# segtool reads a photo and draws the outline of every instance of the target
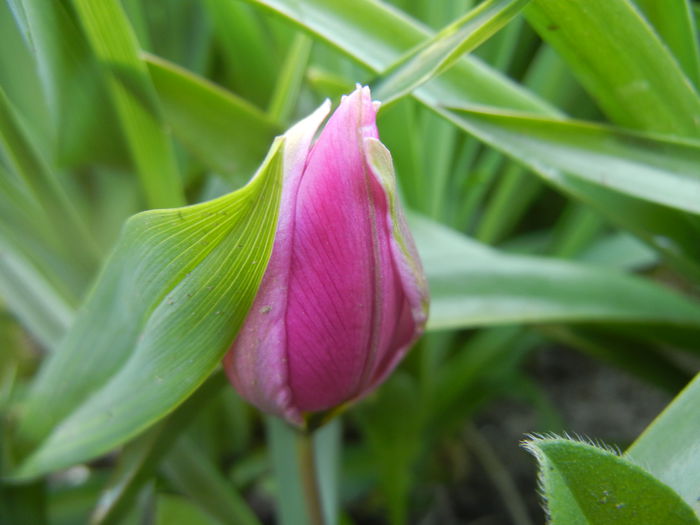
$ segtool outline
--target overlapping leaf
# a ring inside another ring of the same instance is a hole
[[[417,216],[412,216],[411,225],[430,285],[431,295],[431,314],[428,325],[429,329],[439,329],[512,323],[581,322],[597,321],[608,323],[654,323],[700,329],[700,306],[681,296],[643,279],[602,268],[538,257],[507,255],[468,239],[454,231]]]
[[[114,251],[91,294],[57,352],[48,361],[35,381],[16,435],[27,456],[14,474],[18,477],[31,477],[93,457],[123,442],[176,407],[207,378],[233,340],[256,293],[271,250],[281,187],[281,140],[277,141],[254,180],[241,190],[207,203],[184,208],[144,212],[129,220]]]

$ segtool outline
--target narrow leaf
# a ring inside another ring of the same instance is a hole
[[[117,109],[132,157],[140,177],[149,205],[153,208],[184,205],[184,197],[172,146],[162,124],[156,96],[145,65],[139,57],[139,46],[125,13],[118,0],[72,0],[91,45],[104,70],[110,90]]]
[[[569,120],[568,121],[520,115],[513,113],[456,108],[452,110],[472,126],[476,125],[498,147],[535,170],[555,169],[633,196],[696,214],[700,214],[700,142],[678,142],[671,139],[645,135],[607,126]]]
[[[678,63],[647,22],[636,9],[630,0],[534,0],[525,11],[528,19],[542,37],[558,51],[611,120],[621,125],[638,129],[692,137],[700,136],[700,97],[681,69]]]
[[[412,216],[411,225],[430,285],[431,295],[431,314],[428,325],[431,330],[440,329],[514,323],[540,323],[557,321],[576,322],[593,321],[609,323],[656,323],[673,326],[686,326],[697,330],[700,326],[700,305],[648,281],[606,269],[541,257],[508,255],[471,240],[454,231],[423,218]]]
[[[146,61],[158,96],[164,111],[164,117],[176,136],[211,169],[225,176],[245,180],[261,161],[270,142],[279,129],[264,113],[237,96],[173,64],[151,55],[146,55]]]
[[[476,48],[513,19],[530,0],[487,0],[442,30],[433,37],[407,53],[394,63],[383,73],[374,90],[374,96],[386,104],[409,93],[451,66],[464,54]]]
[[[698,39],[697,29],[693,15],[693,5],[692,0],[679,0],[671,2],[660,2],[656,0],[635,0],[635,4],[639,7],[660,36],[672,51],[688,78],[695,84],[696,88],[700,88],[700,43]]]

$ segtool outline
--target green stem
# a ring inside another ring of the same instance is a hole
[[[313,433],[306,431],[301,431],[298,435],[298,454],[300,470],[301,482],[306,504],[308,514],[311,525],[325,525],[323,514],[321,498],[316,472],[313,438]]]

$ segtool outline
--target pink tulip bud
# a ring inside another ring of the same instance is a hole
[[[359,88],[344,98],[312,146],[312,138],[329,112],[329,101],[285,133],[284,184],[273,252],[256,299],[241,330],[223,363],[233,385],[243,397],[263,411],[277,415],[292,423],[303,427],[307,413],[326,411],[363,397],[385,379],[425,328],[428,306],[427,284],[415,246],[398,203],[390,153],[378,139],[376,119],[378,104],[371,101],[369,87]]]

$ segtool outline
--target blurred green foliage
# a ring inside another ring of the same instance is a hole
[[[535,473],[509,464],[508,454],[527,433],[564,432],[571,419],[536,364],[551,352],[616,368],[616,378],[636,377],[637,385],[677,398],[620,458],[590,446],[563,440],[531,442],[544,468],[563,466],[543,487],[555,523],[617,523],[597,516],[595,501],[572,505],[572,495],[602,488],[592,469],[603,469],[630,494],[626,513],[653,500],[683,503],[683,523],[697,523],[699,474],[698,379],[680,392],[697,372],[700,334],[700,97],[699,6],[696,1],[610,0],[354,0],[0,0],[0,468],[0,524],[19,525],[102,523],[214,524],[267,523],[305,524],[303,512],[296,513],[294,439],[245,405],[216,371],[203,383],[227,343],[199,337],[194,320],[180,320],[183,334],[164,359],[180,382],[192,381],[191,388],[161,387],[162,404],[151,406],[152,383],[135,393],[149,416],[128,428],[102,422],[110,439],[85,431],[71,455],[45,443],[46,463],[25,464],[37,443],[21,443],[21,429],[44,427],[39,442],[69,419],[51,406],[100,404],[128,413],[129,367],[120,388],[80,389],[94,357],[109,377],[115,362],[140,355],[138,335],[164,297],[128,277],[148,256],[174,258],[176,246],[154,256],[152,239],[118,241],[127,217],[144,210],[200,203],[243,187],[261,164],[275,137],[329,96],[334,103],[356,83],[370,84],[387,104],[379,112],[379,133],[393,154],[401,191],[430,280],[434,304],[428,332],[385,386],[348,412],[316,440],[329,523],[509,523],[525,525],[545,520],[535,507]],[[265,230],[244,253],[263,262],[272,218],[240,211]],[[145,288],[142,307],[119,321],[118,293]],[[86,301],[101,269],[114,286],[97,301]],[[260,271],[233,265],[227,272],[251,286]],[[65,354],[60,374],[37,370],[56,351]],[[230,198],[247,211],[257,200],[248,188]],[[170,210],[139,217],[160,217],[164,233],[182,211]],[[179,367],[182,354],[200,364],[196,379]],[[130,256],[104,266],[115,245]],[[36,480],[18,484],[16,474],[23,466]],[[515,405],[532,418],[521,422],[506,407]],[[62,398],[70,381],[80,399]],[[479,423],[495,419],[502,426],[490,431]],[[624,450],[636,436],[622,432]],[[484,501],[468,499],[477,486]],[[146,370],[146,359],[130,368]],[[233,323],[224,338],[236,335]]]

